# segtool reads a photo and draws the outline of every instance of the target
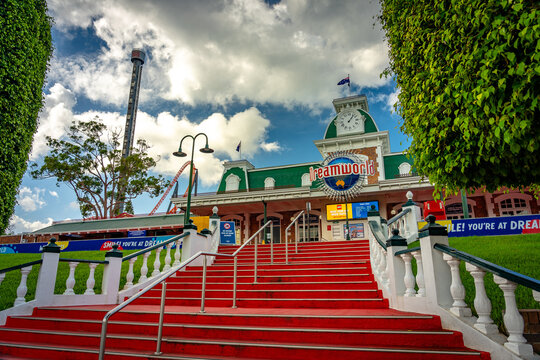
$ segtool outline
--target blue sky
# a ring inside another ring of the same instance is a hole
[[[352,82],[351,94],[367,94],[371,114],[381,130],[389,130],[392,152],[404,151],[409,141],[399,131],[399,117],[391,112],[398,93],[391,79],[380,78],[380,74],[388,65],[387,48],[380,25],[374,24],[379,8],[378,1],[273,1],[269,4],[259,0],[187,1],[107,0],[48,0],[49,10],[55,21],[53,30],[54,52],[44,92],[45,105],[39,119],[39,124],[30,161],[39,163],[46,154],[45,135],[62,137],[71,121],[90,119],[97,115],[111,127],[124,128],[131,71],[130,53],[132,48],[143,48],[148,55],[143,71],[135,138],[143,138],[152,145],[150,155],[162,157],[154,171],[171,179],[184,161],[171,155],[183,136],[203,131],[208,134],[214,155],[196,153],[195,162],[200,172],[199,192],[215,191],[222,169],[222,161],[238,159],[237,144],[242,140],[242,156],[258,167],[272,166],[322,160],[312,141],[322,138],[327,125],[334,115],[332,99],[350,95],[347,86],[336,86],[338,81],[349,74]],[[54,179],[34,180],[24,175],[10,231],[16,233],[36,230],[54,221],[81,218],[74,196],[66,185],[57,186]],[[142,196],[134,202],[136,213],[149,213],[159,199]],[[187,186],[187,176],[181,176],[180,186],[182,193]],[[158,211],[166,210],[167,200]]]

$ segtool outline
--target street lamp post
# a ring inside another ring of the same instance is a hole
[[[213,153],[214,151],[213,149],[209,148],[208,143],[208,138],[206,134],[202,133],[198,133],[198,134],[194,136],[188,135],[185,136],[181,139],[178,151],[174,152],[173,151],[173,155],[179,157],[184,157],[188,155],[181,150],[184,139],[188,138],[192,138],[192,148],[190,166],[190,172],[188,188],[188,193],[186,210],[186,214],[184,217],[184,229],[188,225],[189,227],[190,214],[191,196],[192,188],[193,166],[194,149],[195,145],[195,141],[198,136],[203,135],[206,139],[206,143],[205,147],[200,149],[200,152],[205,153]]]

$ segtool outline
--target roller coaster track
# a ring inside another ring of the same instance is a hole
[[[150,215],[154,215],[157,210],[163,202],[173,187],[176,183],[178,179],[187,166],[192,162],[190,161],[186,161],[188,162],[184,163],[177,173],[175,177],[173,178],[165,192],[160,199],[157,204],[149,214]],[[193,173],[197,172],[195,167],[194,167],[193,169]]]

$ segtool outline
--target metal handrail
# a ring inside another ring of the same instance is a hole
[[[61,258],[59,258],[59,261],[62,262],[70,262],[89,263],[103,264],[107,264],[110,262],[107,260],[97,260],[79,259]]]
[[[151,251],[157,248],[165,246],[170,243],[174,241],[176,241],[188,235],[190,233],[184,233],[173,237],[172,238],[162,242],[156,244],[149,247],[136,252],[128,255],[122,258],[122,262],[126,261],[132,258],[136,257],[149,251]]]
[[[406,249],[399,251],[398,251],[393,255],[395,256],[399,256],[403,254],[409,253],[421,250],[421,248],[419,247],[416,247],[412,248]]]
[[[23,268],[37,264],[41,264],[43,260],[42,259],[38,259],[40,260],[37,260],[25,263],[18,265],[13,266],[8,268],[0,269],[0,274],[19,269]]]
[[[167,272],[161,275],[139,292],[135,294],[108,312],[104,317],[102,321],[102,327],[100,339],[99,360],[103,360],[105,352],[107,327],[109,319],[115,314],[159,284],[163,282],[160,310],[157,345],[155,354],[160,356],[161,343],[161,339],[163,323],[165,299],[166,285],[164,281],[181,269],[185,267],[200,256],[204,256],[203,269],[203,278],[201,302],[201,312],[204,312],[206,277],[206,260],[207,256],[215,256],[232,257],[232,255],[228,254],[205,252],[199,252],[194,255],[182,263],[172,268]]]
[[[465,261],[505,279],[536,291],[540,291],[540,280],[535,279],[500,266],[475,256],[445,245],[437,243],[433,247],[434,249],[450,255],[455,258]]]
[[[401,218],[402,217],[408,213],[412,211],[411,208],[406,208],[408,209],[401,210],[403,211],[393,217],[387,221],[387,225],[390,225]]]
[[[368,221],[368,224],[373,235],[375,239],[381,247],[385,250],[387,250],[387,248],[385,242],[379,239],[378,233],[379,231],[382,232],[382,230],[380,230],[379,225],[376,221]]]
[[[288,258],[288,231],[290,227],[294,224],[296,224],[299,218],[302,214],[303,215],[305,210],[302,210],[292,221],[286,228],[285,232],[286,238],[285,246],[286,250],[286,261],[287,265],[289,263]],[[298,239],[298,229],[297,225],[295,225],[295,253],[298,253],[297,249]]]
[[[272,223],[272,220],[270,220],[265,224],[256,232],[241,246],[231,255],[234,257],[234,266],[233,289],[233,308],[236,308],[236,299],[237,277],[237,254],[248,244],[258,235],[259,235],[262,230]],[[255,241],[255,245],[254,250],[255,248],[254,265],[254,283],[257,283],[257,241]],[[272,232],[271,231],[271,240],[273,244]]]

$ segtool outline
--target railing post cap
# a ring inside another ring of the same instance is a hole
[[[197,226],[193,224],[193,220],[191,219],[189,219],[189,224],[185,225],[184,224],[184,229],[190,229],[197,230]]]
[[[387,220],[383,218],[381,218],[381,224],[387,224]]]
[[[368,212],[368,217],[375,216],[380,216],[380,215],[379,211],[375,208],[375,205],[371,205],[370,211],[369,209]]]
[[[211,235],[212,233],[209,229],[205,228],[201,231],[201,234],[206,235]]]
[[[47,245],[43,247],[42,252],[45,253],[60,253],[61,248],[59,247],[61,246],[56,245],[56,238],[52,237]]]
[[[220,217],[218,214],[218,207],[216,206],[215,205],[212,209],[212,215],[209,217],[213,219],[217,218],[221,218]]]
[[[448,235],[447,228],[436,223],[436,218],[434,215],[430,214],[426,219],[427,223],[423,228],[419,230],[419,236],[422,237],[433,235],[446,236]]]
[[[387,247],[396,246],[407,246],[407,242],[405,238],[404,238],[399,235],[399,230],[397,229],[393,229],[392,232],[393,236],[392,236],[386,241],[386,245]]]
[[[112,246],[112,250],[108,251],[105,255],[105,258],[113,257],[114,258],[121,258],[123,257],[123,253],[122,252],[118,250],[119,245],[116,243],[115,242]]]

